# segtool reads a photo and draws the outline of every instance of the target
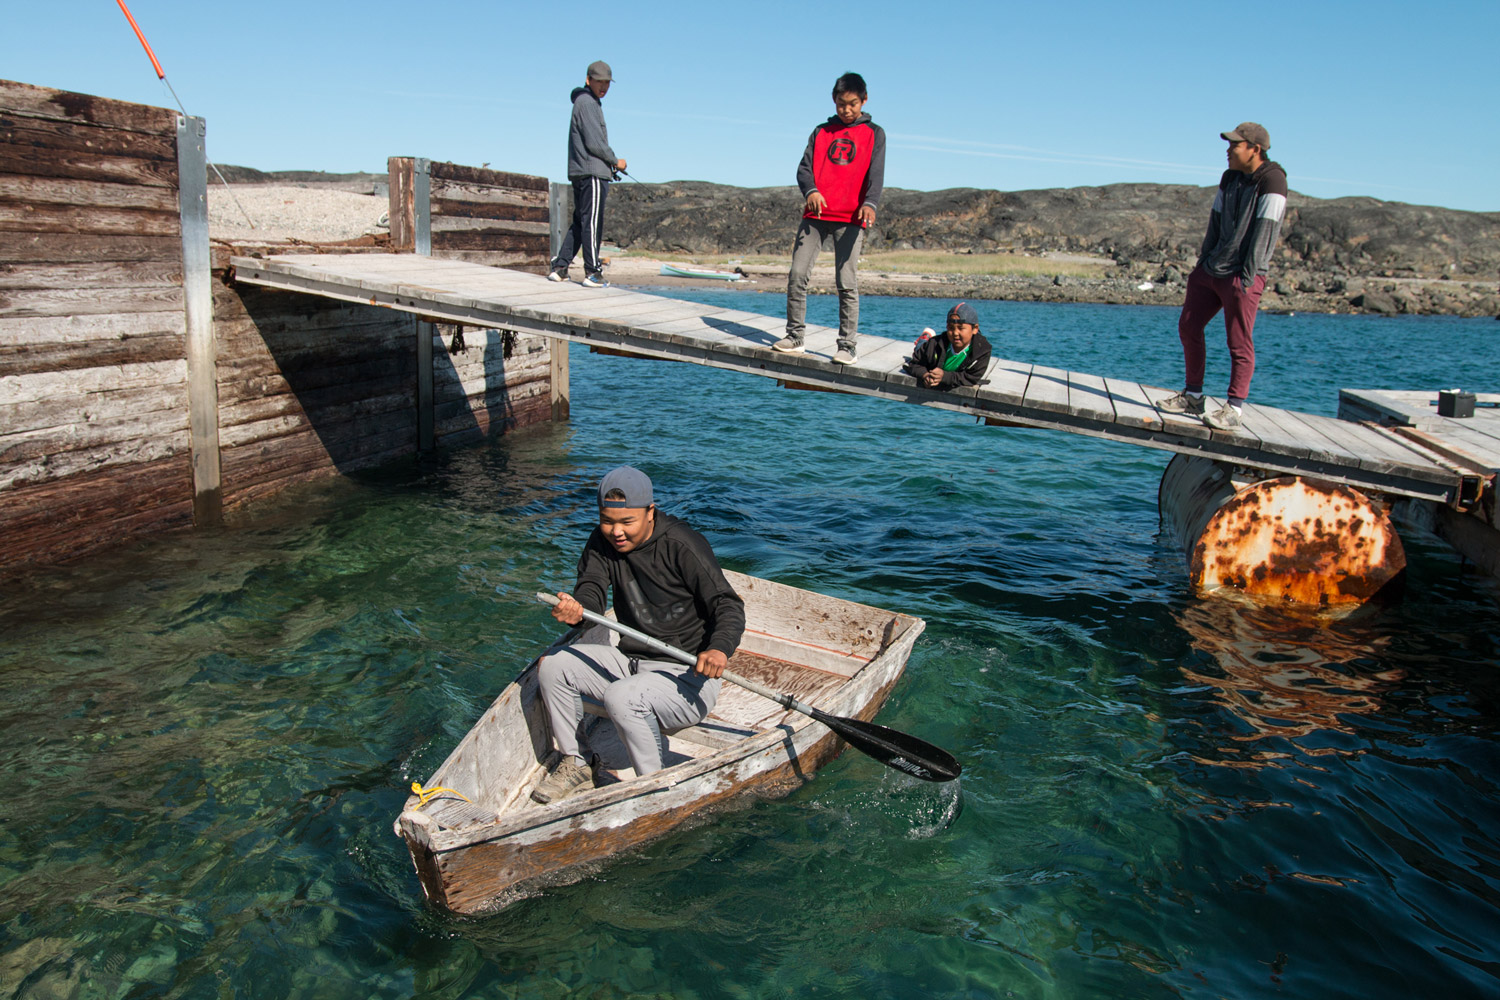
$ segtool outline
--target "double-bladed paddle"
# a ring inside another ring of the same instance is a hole
[[[945,750],[909,735],[874,723],[843,717],[832,716],[726,669],[722,675],[724,679],[825,725],[854,748],[887,766],[925,781],[944,782],[957,779],[963,770],[957,760]],[[685,664],[696,665],[697,657],[614,620],[582,608],[585,619],[635,639]],[[537,592],[536,596],[539,601],[555,607],[561,602],[555,595]]]

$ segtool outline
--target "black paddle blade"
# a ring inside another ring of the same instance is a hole
[[[831,716],[813,708],[811,717],[827,726],[853,747],[885,765],[925,781],[940,782],[955,780],[960,776],[962,768],[958,761],[945,750],[907,734],[873,723],[848,718]]]

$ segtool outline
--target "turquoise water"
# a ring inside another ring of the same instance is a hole
[[[8,781],[0,817],[0,997],[522,997],[529,998],[1493,996],[1500,987],[1500,589],[1465,568],[1441,543],[1410,535],[1406,600],[1331,624],[1187,598],[1183,554],[1157,537],[1156,488],[1167,454],[1045,432],[981,427],[957,415],[856,397],[779,390],[765,378],[574,352],[573,419],[436,459],[301,487],[238,514],[229,528],[134,547],[9,584],[0,598],[0,759]],[[950,748],[967,766],[957,818],[942,795],[849,752],[792,796],[717,816],[481,921],[429,914],[392,823],[412,780],[426,779],[501,686],[554,631],[532,591],[569,585],[600,472],[627,460],[652,473],[662,505],[705,531],[727,567],[922,616],[930,624],[880,721]],[[1500,387],[1495,321],[1262,316],[1255,399],[1333,414],[1337,388]],[[1181,369],[1173,309],[982,303],[981,321],[1002,355],[1174,386]],[[903,337],[942,320],[943,302],[865,298],[866,330]],[[690,297],[778,314],[779,296],[718,290]],[[1223,347],[1210,351],[1210,389],[1227,378]],[[809,319],[833,323],[833,301],[817,298]]]

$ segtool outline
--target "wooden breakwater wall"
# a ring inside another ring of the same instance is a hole
[[[221,520],[223,511],[310,477],[329,476],[566,413],[566,354],[559,364],[545,338],[434,326],[390,310],[234,285],[226,261],[238,248],[211,243],[207,227],[205,122],[173,111],[0,80],[0,575],[93,552],[132,538]]]

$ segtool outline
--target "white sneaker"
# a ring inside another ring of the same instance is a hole
[[[567,275],[566,271],[553,270],[548,273],[547,278],[549,281],[556,282],[561,282],[567,280]]]
[[[842,365],[849,365],[854,364],[857,360],[857,356],[853,351],[841,348],[835,352],[832,358],[832,363]]]
[[[1213,429],[1224,431],[1235,431],[1241,427],[1241,415],[1239,409],[1229,404],[1225,404],[1217,410],[1204,416],[1203,423]]]
[[[583,287],[590,288],[604,288],[609,287],[608,283],[602,277],[602,275],[588,275],[581,283]]]

